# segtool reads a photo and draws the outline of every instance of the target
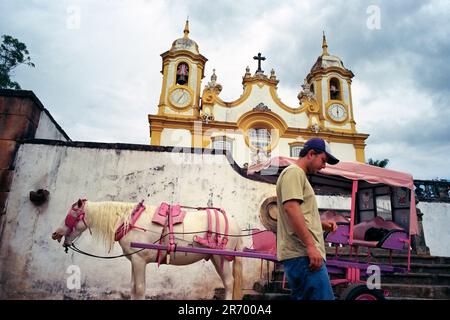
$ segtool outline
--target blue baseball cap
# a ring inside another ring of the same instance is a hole
[[[332,165],[336,164],[340,161],[339,160],[331,154],[331,150],[329,144],[324,140],[320,138],[313,138],[309,140],[304,144],[304,148],[307,148],[325,152],[327,156],[327,163]]]

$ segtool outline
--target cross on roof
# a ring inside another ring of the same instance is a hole
[[[263,73],[263,70],[261,68],[261,61],[263,61],[267,59],[264,57],[262,57],[261,53],[258,53],[258,55],[253,57],[253,59],[258,60],[258,68],[256,72],[258,73],[259,72]]]

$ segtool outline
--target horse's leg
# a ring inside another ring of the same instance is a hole
[[[134,255],[131,260],[132,266],[132,281],[131,298],[135,300],[141,299],[139,300],[145,299],[145,292],[146,288],[145,277],[145,271],[146,263],[144,259],[138,255]]]
[[[130,298],[133,299],[134,299],[135,295],[135,284],[134,275],[133,264],[132,264],[131,281],[131,290],[130,295],[131,293]]]
[[[130,261],[132,269],[131,276],[131,293],[130,291],[131,295],[130,296],[131,298],[135,296],[135,287],[134,283],[133,268],[132,261],[130,256],[126,256],[126,260],[127,259]],[[125,255],[125,250],[124,253]]]
[[[222,258],[218,255],[214,255],[211,259],[212,262],[224,285],[225,291],[225,300],[232,300],[233,288],[233,276],[231,266],[231,262],[224,258]],[[223,259],[223,264],[222,262]]]

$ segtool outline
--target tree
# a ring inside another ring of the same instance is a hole
[[[35,67],[34,63],[32,63],[26,45],[15,38],[11,36],[7,35],[2,36],[3,41],[0,46],[0,88],[4,88],[21,89],[20,85],[17,82],[11,81],[10,76],[13,69],[22,64],[27,65],[31,67]]]
[[[383,168],[385,168],[389,162],[389,159],[377,160],[370,158],[369,159],[367,163],[367,164]]]

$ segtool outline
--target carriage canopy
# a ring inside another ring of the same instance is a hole
[[[410,190],[409,203],[406,203],[404,207],[409,207],[409,231],[410,235],[418,235],[418,228],[415,201],[414,184],[412,175],[406,173],[378,167],[362,163],[341,161],[335,165],[328,165],[316,175],[312,175],[311,182],[314,186],[315,181],[320,181],[320,185],[326,185],[335,186],[338,184],[352,183],[353,192],[356,192],[359,185],[352,182],[360,182],[359,187],[362,188],[371,185],[382,185],[401,188],[406,188]],[[298,159],[285,157],[274,157],[265,162],[248,167],[247,174],[257,174],[271,176],[272,180],[264,179],[269,182],[274,182],[283,168],[295,163]]]

